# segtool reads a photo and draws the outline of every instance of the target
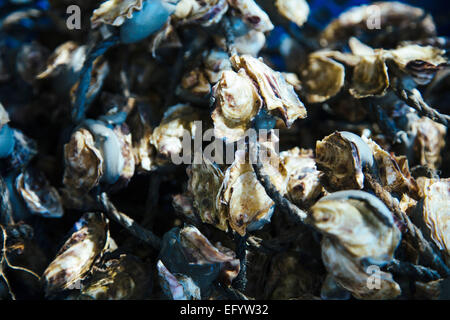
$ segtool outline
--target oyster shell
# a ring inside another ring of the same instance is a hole
[[[226,285],[230,285],[234,278],[238,275],[240,268],[239,260],[234,257],[231,252],[222,252],[211,244],[207,238],[201,234],[199,230],[193,226],[186,226],[183,228],[173,228],[163,236],[163,245],[160,253],[159,258],[169,271],[173,274],[182,274],[190,277],[200,289],[203,296],[209,290],[213,282],[217,279]]]
[[[208,0],[204,1],[194,0],[181,0],[177,5],[174,12],[173,17],[177,24],[186,24],[191,23],[200,24],[204,26],[209,26],[218,23],[221,19],[228,9],[228,4],[226,0]]]
[[[109,236],[108,225],[108,221],[101,213],[86,213],[75,225],[75,231],[60,249],[56,257],[46,269],[42,277],[45,289],[46,295],[49,296],[60,291],[67,289],[76,282],[81,280],[90,270],[94,262],[102,253],[106,248]]]
[[[246,130],[251,127],[251,122],[258,112],[261,107],[262,103],[261,99],[258,94],[257,89],[251,80],[242,69],[237,73],[230,70],[223,71],[220,79],[214,87],[213,92],[216,103],[216,107],[211,116],[214,122],[214,133],[217,138],[226,139],[226,143],[234,142],[241,139],[245,134]]]
[[[449,230],[450,226],[450,179],[431,179],[422,177],[417,180],[423,194],[423,200],[422,213],[423,219],[430,232],[430,235],[435,244],[446,253],[447,261],[450,261],[450,234]]]
[[[235,69],[243,68],[248,75],[257,83],[260,93],[265,102],[266,108],[270,111],[276,110],[280,112],[286,126],[290,127],[297,118],[304,119],[307,114],[306,109],[303,104],[299,99],[292,86],[286,82],[281,73],[275,71],[270,68],[259,59],[246,55],[239,56],[233,55],[230,59]]]
[[[42,172],[28,168],[27,170],[19,174],[16,179],[15,184],[16,189],[24,201],[27,207],[31,213],[45,217],[55,218],[59,218],[63,216],[64,212],[61,199],[56,188],[52,187]]]
[[[144,0],[109,0],[102,3],[98,9],[94,10],[91,18],[91,22],[92,28],[96,28],[103,24],[107,24],[112,25],[117,27],[122,25],[127,19],[131,19],[134,12],[139,11],[143,8],[143,4]]]
[[[365,142],[357,135],[347,132],[336,132],[316,142],[316,161],[320,170],[324,171],[326,177],[329,185],[333,189],[363,189],[364,179],[363,168],[373,168],[374,161],[372,152]]]
[[[274,27],[269,17],[257,4],[254,0],[228,0],[229,5],[233,8],[237,10],[241,16],[243,21],[250,25],[254,29],[258,31],[263,32],[271,31]]]
[[[136,257],[126,254],[122,254],[116,259],[112,259],[105,262],[101,269],[95,270],[82,289],[78,298],[84,300],[122,300],[139,299],[143,297],[149,282],[149,275],[141,261]]]
[[[206,158],[201,165],[193,164],[188,170],[188,174],[189,178],[188,183],[188,191],[192,196],[193,200],[193,204],[203,222],[213,225],[221,230],[226,231],[228,230],[227,217],[224,212],[219,210],[219,193],[221,189],[223,180],[223,174],[219,167]]]
[[[280,14],[300,27],[306,22],[310,11],[308,3],[304,0],[275,0],[275,4]]]
[[[159,259],[157,263],[157,268],[161,286],[165,295],[169,298],[173,300],[200,300],[201,298],[200,289],[194,282],[190,277],[180,274],[173,275],[164,265]]]
[[[330,58],[326,54],[319,52],[309,54],[307,68],[301,72],[302,81],[305,85],[307,93],[308,102],[313,103],[323,102],[336,95],[340,91],[344,84],[345,74],[345,69],[343,65]]]
[[[321,173],[317,169],[312,150],[307,150],[296,147],[295,148],[281,152],[280,157],[289,177],[287,188],[287,195],[297,206],[306,207],[313,203],[322,192],[323,190],[320,180]]]
[[[355,67],[353,71],[352,86],[349,91],[355,98],[362,98],[370,96],[381,96],[385,94],[389,86],[389,78],[387,70],[387,67],[383,58],[380,54],[372,56],[363,56]]]
[[[350,190],[333,193],[320,199],[311,209],[311,215],[306,219],[324,235],[322,242],[322,256],[325,266],[334,279],[340,286],[349,291],[357,298],[366,299],[389,299],[394,298],[400,294],[399,285],[392,280],[391,274],[379,271],[377,275],[380,280],[378,288],[372,288],[367,285],[370,274],[366,269],[363,260],[381,262],[390,262],[393,258],[394,252],[399,244],[401,237],[401,232],[393,222],[393,216],[381,200],[370,194],[362,191]]]

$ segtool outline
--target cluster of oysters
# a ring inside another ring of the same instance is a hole
[[[33,1],[9,0],[0,13],[0,299],[186,299],[450,299],[450,152],[448,140],[450,76],[447,51],[450,38],[438,36],[434,18],[422,9],[399,2],[377,2],[348,9],[321,30],[308,22],[310,0],[79,0],[78,28],[70,28],[66,8],[73,4],[67,0]],[[270,157],[261,159],[261,149]]]

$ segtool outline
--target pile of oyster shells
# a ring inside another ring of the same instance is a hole
[[[422,9],[398,2],[381,2],[349,8],[321,30],[308,23],[309,6],[306,0],[77,0],[80,16],[68,17],[72,1],[10,1],[1,8],[0,39],[0,299],[445,299],[450,298],[450,155],[448,139],[450,77],[446,37],[439,37],[433,17]],[[252,142],[270,153],[270,161],[250,161],[254,155],[247,134],[252,129],[268,133]],[[191,144],[203,151],[200,161],[184,149]],[[69,28],[69,19],[79,19],[79,27]],[[212,144],[194,142],[198,135]],[[226,157],[217,150],[233,150]]]

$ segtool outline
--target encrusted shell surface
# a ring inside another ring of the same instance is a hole
[[[193,200],[193,204],[203,222],[211,224],[224,231],[228,230],[227,218],[223,211],[220,211],[218,205],[219,197],[219,193],[222,186],[223,178],[223,174],[219,167],[206,158],[202,164],[193,164],[188,171],[189,180],[188,181],[188,191],[192,196]]]
[[[423,205],[422,214],[425,222],[430,231],[430,236],[438,247],[446,253],[447,257],[450,257],[450,179],[430,179],[422,177],[418,179],[423,195]]]
[[[303,84],[304,83],[307,90],[307,98],[309,103],[316,103],[325,101],[339,93],[344,84],[345,74],[345,69],[342,64],[328,57],[320,52],[309,54],[307,68],[301,72]]]
[[[254,29],[258,31],[263,32],[271,31],[274,27],[269,17],[266,12],[262,10],[254,0],[227,0],[230,6],[238,11],[242,17],[243,21],[250,25]]]
[[[280,13],[286,18],[291,21],[295,23],[299,27],[303,25],[307,20],[310,11],[308,3],[304,0],[276,0],[275,5]]]
[[[109,233],[108,228],[108,221],[101,213],[86,213],[75,226],[75,231],[65,243],[59,251],[56,257],[50,264],[45,271],[42,277],[44,283],[46,294],[50,295],[59,291],[67,289],[77,281],[80,281],[90,270],[94,262],[105,249],[108,242]]]
[[[149,282],[149,274],[142,262],[136,257],[127,254],[123,254],[116,259],[112,259],[105,262],[101,269],[99,268],[90,276],[87,282],[83,287],[80,293],[79,299],[108,300],[126,300],[142,298],[145,292],[146,286]]]
[[[132,18],[134,12],[142,10],[144,0],[109,0],[102,3],[98,9],[94,10],[91,18],[91,22],[92,28],[96,28],[103,24],[107,24],[115,26],[120,26],[128,19]]]
[[[165,234],[163,238],[163,245],[160,253],[159,258],[169,271],[173,274],[183,274],[189,276],[201,290],[202,294],[210,289],[211,284],[217,279],[226,285],[230,285],[234,278],[238,275],[240,268],[239,260],[234,257],[230,251],[224,253],[210,243],[208,239],[194,226],[186,226],[183,228],[174,228]]]
[[[280,155],[282,162],[287,171],[289,178],[287,186],[287,195],[294,203],[302,207],[307,206],[314,202],[321,193],[323,189],[320,180],[321,173],[317,169],[312,150],[307,150],[296,147],[295,148],[281,152]]]
[[[17,192],[20,194],[30,212],[33,214],[39,215],[44,217],[59,218],[63,216],[64,212],[62,205],[61,199],[57,190],[52,186],[50,184],[42,172],[28,168],[27,170],[19,174],[16,180],[15,184]]]
[[[227,143],[236,141],[242,138],[245,134],[246,130],[250,128],[252,119],[256,116],[262,104],[262,102],[258,94],[257,90],[252,81],[242,69],[237,73],[230,70],[222,71],[222,76],[213,89],[213,93],[216,100],[216,107],[211,116],[214,122],[214,133],[217,138],[226,139]]]
[[[95,147],[93,135],[87,129],[81,128],[73,133],[71,139],[64,147],[64,151],[65,167],[63,183],[72,188],[79,190],[89,191],[98,184],[103,173],[103,157],[99,149]]]
[[[302,102],[299,99],[292,86],[286,82],[281,73],[273,70],[260,60],[248,55],[233,55],[230,59],[235,69],[243,68],[246,72],[257,84],[261,95],[264,100],[266,107],[269,111],[277,110],[281,115],[286,125],[290,127],[296,119],[300,118],[301,119],[306,118],[307,114],[306,109]]]

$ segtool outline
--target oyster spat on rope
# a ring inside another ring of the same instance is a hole
[[[162,248],[158,257],[171,274],[182,274],[190,277],[201,290],[202,297],[207,294],[216,279],[225,285],[230,285],[234,278],[238,275],[240,268],[239,259],[235,258],[234,252],[221,246],[218,247],[211,244],[209,240],[194,226],[188,225],[182,228],[173,228],[164,235]]]
[[[339,285],[352,293],[355,297],[363,299],[391,299],[397,297],[400,293],[400,287],[392,278],[390,273],[380,272],[380,287],[375,290],[367,285],[367,281],[371,274],[367,265],[373,264],[377,265],[390,262],[394,258],[394,253],[401,240],[401,233],[394,222],[392,214],[380,200],[367,192],[356,190],[347,190],[333,193],[320,199],[311,209],[311,213],[307,220],[324,235],[322,242],[322,258],[328,272]]]
[[[109,235],[108,220],[100,213],[95,213],[91,212],[83,215],[81,219],[75,224],[73,233],[60,249],[55,258],[44,271],[42,279],[47,297],[70,288],[78,281],[82,281],[91,269],[95,261],[107,250],[109,243]]]

